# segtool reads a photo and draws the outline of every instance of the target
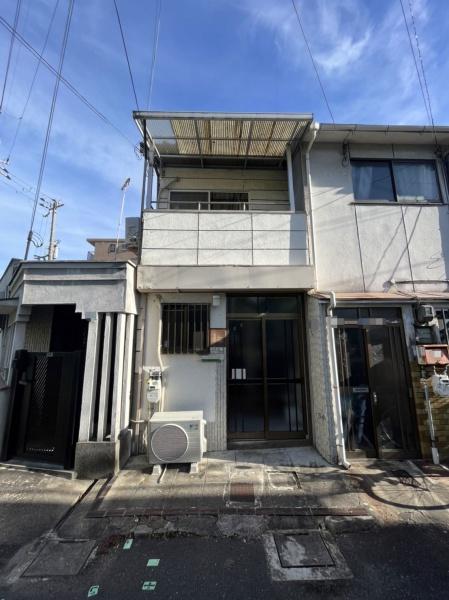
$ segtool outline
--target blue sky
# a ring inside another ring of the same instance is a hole
[[[330,120],[299,30],[290,0],[162,0],[162,18],[151,108],[160,110],[273,111],[312,112],[320,122]],[[428,123],[408,42],[399,0],[296,0],[337,123]],[[59,259],[85,258],[88,250],[87,237],[114,237],[117,228],[121,185],[128,176],[131,180],[124,214],[139,214],[142,165],[130,143],[99,119],[61,84],[57,104],[42,191],[65,202],[58,214]],[[76,0],[63,73],[68,80],[136,144],[140,138],[130,115],[135,105],[112,0]],[[41,66],[8,168],[13,175],[13,182],[0,178],[0,273],[12,256],[22,257],[31,214],[33,191],[27,184],[36,185],[53,86],[53,76]],[[449,99],[447,42],[449,31],[447,0],[411,0],[437,124],[448,124]],[[153,41],[156,0],[117,0],[127,42],[141,109],[146,107]],[[37,62],[18,42],[14,48],[3,113],[0,117],[0,160],[7,157]],[[23,0],[18,30],[36,49],[41,49],[56,0]],[[56,67],[68,0],[60,0],[44,58]],[[6,30],[0,27],[0,86],[3,82],[10,39]],[[17,0],[1,0],[0,15],[12,24]],[[34,227],[44,238],[49,232],[39,212]],[[32,253],[45,254],[41,248]]]

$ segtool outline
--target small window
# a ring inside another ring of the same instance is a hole
[[[395,201],[391,170],[388,162],[376,161],[373,162],[363,161],[352,162],[352,171],[354,194],[356,200],[368,200],[391,201]]]
[[[211,210],[228,210],[232,211],[239,210],[248,210],[248,193],[220,192],[211,192],[210,205]]]
[[[420,163],[410,162],[393,162],[393,171],[397,195],[397,199],[401,201],[418,202],[440,202],[440,197],[436,167],[435,163],[431,162]]]
[[[175,210],[208,210],[208,192],[191,191],[172,191],[170,194],[170,209]]]
[[[351,162],[354,196],[357,201],[412,202],[441,202],[441,198],[436,165],[434,161],[377,160],[355,160]]]
[[[165,354],[177,354],[202,353],[208,350],[209,346],[209,336],[210,306],[207,304],[189,304],[173,303],[173,304],[162,304],[162,329],[161,352]]]
[[[114,243],[110,243],[108,247],[108,254],[115,253],[116,249],[116,244]]]

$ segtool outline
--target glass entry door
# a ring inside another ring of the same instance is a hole
[[[228,322],[229,335],[228,354],[228,437],[248,439],[277,439],[305,436],[304,398],[304,381],[301,369],[302,354],[300,344],[298,317],[262,316],[230,318]]]
[[[369,457],[399,457],[416,456],[416,441],[415,428],[411,403],[412,399],[405,364],[406,358],[403,346],[401,328],[396,326],[367,326],[365,327],[339,327],[336,331],[336,339],[339,374],[340,396],[346,447],[349,452],[357,452]]]

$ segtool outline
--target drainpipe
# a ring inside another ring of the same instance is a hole
[[[288,182],[289,201],[290,207],[291,212],[295,212],[296,209],[295,204],[295,200],[293,179],[292,158],[291,148],[289,144],[286,149],[287,174]]]
[[[431,405],[427,381],[425,377],[426,373],[423,367],[421,374],[421,383],[423,387],[425,397],[428,420],[429,432],[431,444],[431,450],[433,463],[436,465],[440,464],[439,454],[436,442],[435,430],[434,425]]]
[[[332,399],[333,403],[334,413],[335,435],[337,452],[338,464],[348,470],[352,465],[346,460],[346,454],[341,406],[341,402],[338,375],[337,359],[334,328],[332,326],[333,309],[336,307],[336,299],[335,292],[329,291],[330,301],[327,310],[327,319],[328,347],[330,360],[331,374]]]
[[[310,252],[309,253],[309,259],[311,264],[315,264],[315,248],[314,229],[312,203],[312,185],[310,163],[310,151],[319,131],[319,123],[315,122],[311,125],[310,130],[312,133],[312,137],[305,150],[305,162],[308,191],[308,204],[307,211],[309,219],[309,226],[308,228],[309,232],[308,236]]]

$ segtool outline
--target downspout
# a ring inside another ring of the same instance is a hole
[[[310,129],[312,136],[311,140],[309,141],[305,150],[305,163],[307,180],[308,194],[308,204],[306,213],[309,219],[309,231],[308,238],[310,251],[309,254],[309,261],[311,265],[315,265],[315,249],[314,228],[312,204],[312,184],[310,162],[310,151],[316,139],[319,128],[319,123],[315,122],[311,125]],[[315,277],[316,275],[316,264],[315,266]]]
[[[332,325],[333,311],[336,306],[336,299],[335,292],[329,291],[330,300],[327,309],[327,316],[326,320],[328,339],[328,348],[330,360],[331,375],[332,400],[334,412],[334,417],[335,435],[338,464],[348,470],[352,465],[346,460],[346,453],[341,405],[340,391],[338,377],[337,356],[336,352],[335,335],[334,329]]]

